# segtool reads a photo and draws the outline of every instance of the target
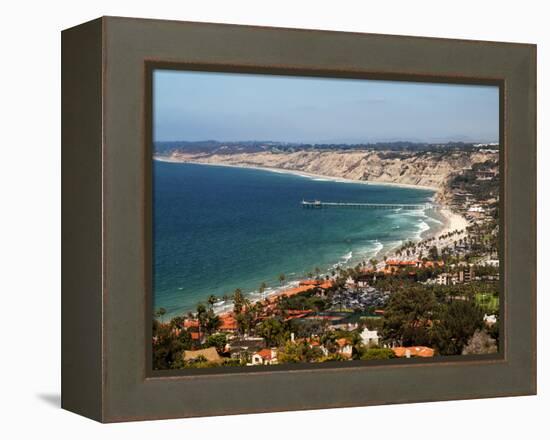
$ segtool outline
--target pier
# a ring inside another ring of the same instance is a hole
[[[394,204],[372,203],[346,202],[325,202],[318,200],[310,201],[302,200],[301,204],[303,208],[313,209],[332,208],[343,208],[366,209],[393,209],[416,210],[432,209],[436,207],[436,205],[430,203],[422,204]]]

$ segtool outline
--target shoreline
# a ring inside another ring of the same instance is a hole
[[[285,174],[290,174],[308,178],[312,178],[328,180],[336,182],[372,185],[389,186],[430,191],[438,193],[442,188],[421,185],[407,184],[403,183],[387,182],[356,180],[342,177],[330,176],[302,171],[272,167],[268,167],[244,164],[235,165],[237,164],[214,163],[186,160],[180,160],[169,157],[164,157],[154,156],[153,160],[161,162],[213,166],[235,168],[240,168],[257,170]]]
[[[426,231],[426,236],[422,235],[418,242],[434,237],[434,238],[456,230],[462,231],[470,224],[465,218],[447,208],[437,210],[443,217],[443,224],[441,228],[431,228]],[[285,285],[275,289],[271,292],[266,292],[264,298],[253,298],[259,293],[255,291],[244,293],[249,297],[251,304],[262,302],[271,303],[279,297],[287,295],[291,292],[291,296],[299,293],[294,291],[299,288],[299,281],[294,280]],[[222,319],[233,316],[232,303],[230,302],[214,310]],[[388,259],[404,259],[397,256],[395,252],[400,246],[388,250],[385,254]],[[322,273],[319,278],[323,279],[328,274]],[[342,265],[343,268],[353,267],[353,265]],[[384,262],[380,262],[377,267],[384,264]],[[416,255],[412,255],[411,258],[416,258]]]
[[[437,194],[442,189],[438,188],[417,185],[388,182],[363,181],[311,173],[295,170],[247,165],[240,165],[217,163],[209,163],[175,159],[168,157],[157,157],[152,159],[161,162],[237,168],[243,168],[285,174],[297,175],[301,177],[326,180],[334,182],[387,186],[432,191]],[[436,211],[442,218],[434,218],[439,221],[442,223],[430,226],[427,230],[420,233],[419,237],[411,240],[420,242],[433,237],[444,235],[452,231],[465,229],[470,223],[462,216],[454,212],[449,207],[443,206]],[[289,280],[287,284],[270,289],[261,296],[258,291],[243,292],[245,296],[253,303],[264,301],[270,303],[279,297],[297,289],[300,280]],[[232,301],[214,308],[214,310],[220,317],[232,316]],[[395,254],[400,245],[391,248],[378,250],[374,256],[381,255],[381,251],[389,259],[400,258]],[[182,316],[195,309],[186,309],[169,315],[173,316]],[[351,264],[347,262],[340,267],[345,268],[353,267],[356,261]],[[330,271],[319,275],[323,278],[329,274]],[[380,261],[379,266],[384,263]],[[432,200],[436,197],[435,193]]]
[[[418,242],[444,235],[452,231],[459,230],[463,230],[470,224],[465,218],[447,208],[437,210],[443,217],[443,225],[439,228],[433,227],[421,234],[420,238],[413,241]],[[263,294],[263,299],[257,291],[243,292],[245,296],[249,299],[251,304],[264,301],[270,303],[279,297],[285,295],[299,287],[300,280],[292,280],[284,285],[269,289]],[[214,310],[222,319],[233,315],[232,306],[232,301],[227,302],[229,303],[218,306],[214,306]],[[388,249],[384,254],[388,259],[410,260],[418,256],[412,255],[408,258],[399,257],[396,253],[400,246],[396,246]],[[195,308],[187,310],[187,309],[169,315],[170,317],[183,316],[190,312],[194,312]],[[346,269],[355,266],[352,264],[343,264],[342,268]],[[384,262],[380,261],[376,267],[383,270]],[[319,277],[323,278],[330,273],[321,273]],[[380,254],[381,248],[375,255]]]
[[[438,211],[445,217],[445,222],[444,226],[441,230],[437,235],[444,235],[452,231],[459,230],[464,230],[470,224],[468,220],[459,214],[455,212],[448,208],[443,208]]]

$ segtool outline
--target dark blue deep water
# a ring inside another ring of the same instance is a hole
[[[317,267],[326,274],[339,264],[345,266],[375,257],[380,260],[385,252],[408,239],[418,238],[420,234],[441,224],[429,212],[400,210],[302,209],[301,199],[311,200],[386,203],[425,203],[434,195],[432,191],[379,185],[339,182],[260,170],[203,165],[171,163],[154,161],[154,271],[154,306],[166,308],[170,316],[191,310],[210,295],[230,294],[238,287],[252,296],[263,281],[271,288],[279,288],[278,275],[284,273],[288,283],[302,278]]]

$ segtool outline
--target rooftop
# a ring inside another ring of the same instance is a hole
[[[182,358],[186,361],[190,361],[195,360],[200,357],[203,357],[209,362],[221,363],[223,360],[217,352],[215,347],[208,347],[210,348],[195,350],[185,350]]]
[[[220,316],[220,323],[219,330],[237,330],[238,327],[236,319],[232,316],[230,315],[226,315],[224,316]]]
[[[270,360],[274,357],[272,349],[268,348],[265,348],[255,353],[255,355],[259,355],[261,357],[265,360]]]
[[[393,352],[398,357],[407,357],[407,355],[411,357],[434,357],[434,349],[428,347],[422,346],[412,346],[410,347],[396,347],[392,348]]]

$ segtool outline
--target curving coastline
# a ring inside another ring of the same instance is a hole
[[[186,163],[200,165],[252,169],[272,172],[277,173],[291,174],[305,177],[314,178],[339,182],[356,183],[370,185],[377,185],[426,190],[437,192],[441,190],[441,187],[416,184],[382,181],[372,180],[368,181],[315,173],[292,169],[280,168],[246,164],[248,163],[237,164],[184,159],[179,156],[154,156],[154,160],[171,163]]]
[[[364,181],[325,175],[297,170],[282,169],[244,164],[215,163],[184,160],[180,157],[158,156],[154,159],[160,162],[179,163],[236,168],[254,169],[276,173],[291,174],[311,179],[378,186],[390,186],[404,188],[410,188],[436,192],[439,188],[420,185],[386,182]],[[418,238],[410,237],[415,241],[424,240],[431,237],[445,234],[450,231],[464,229],[468,223],[465,218],[445,208],[438,210],[440,223],[430,222],[429,229],[420,232]],[[298,280],[291,280],[278,288],[273,288],[261,295],[256,291],[250,291],[244,292],[250,297],[252,301],[256,301],[285,294],[297,286]],[[371,258],[381,258],[382,254],[389,258],[395,258],[395,251],[404,243],[402,241],[389,247],[378,249],[372,256],[362,257],[362,259]],[[351,258],[339,261],[334,265],[344,268],[355,266],[358,262],[357,258]],[[220,304],[215,308],[221,312],[227,310],[228,305]],[[329,274],[324,272],[323,276]]]
[[[470,168],[475,164],[498,159],[498,153],[487,151],[477,151],[473,152],[459,151],[448,153],[441,151],[424,152],[357,150],[349,151],[329,150],[331,151],[304,150],[285,152],[264,151],[260,152],[233,152],[225,154],[220,152],[209,153],[191,152],[180,149],[161,155],[156,155],[156,159],[173,162],[218,165],[262,169],[277,172],[290,172],[310,177],[379,184],[431,190],[436,191],[435,200],[443,203],[451,197],[447,182],[459,171]]]

